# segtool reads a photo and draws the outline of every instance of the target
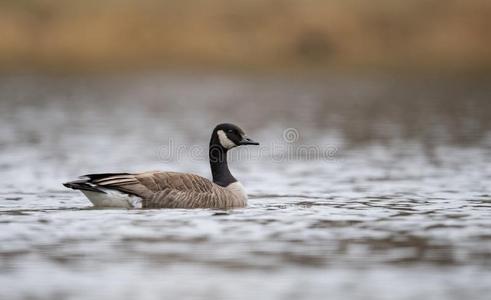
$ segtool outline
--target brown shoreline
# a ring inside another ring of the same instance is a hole
[[[410,72],[489,72],[491,68],[491,41],[487,28],[491,27],[491,6],[487,0],[453,1],[432,0],[400,1],[375,0],[368,3],[362,0],[344,1],[273,1],[245,0],[231,2],[223,0],[185,1],[92,1],[76,2],[35,0],[21,1],[4,0],[0,2],[0,71],[6,72],[30,69],[98,72],[108,70],[157,69],[188,67],[257,70],[317,70],[332,69],[363,70],[372,68]]]

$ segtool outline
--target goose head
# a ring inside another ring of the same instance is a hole
[[[231,149],[238,146],[247,145],[259,145],[259,143],[249,138],[244,132],[241,128],[236,125],[228,123],[223,123],[218,125],[217,125],[213,131],[211,140],[213,144],[217,144],[227,150]]]

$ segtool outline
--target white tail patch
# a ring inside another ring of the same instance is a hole
[[[96,207],[101,207],[124,208],[142,208],[142,198],[124,193],[115,190],[105,189],[101,189],[107,193],[102,193],[90,191],[82,190],[84,194],[92,203]]]
[[[237,146],[233,141],[229,139],[225,132],[222,130],[218,130],[217,132],[219,139],[220,143],[224,148],[229,149]]]

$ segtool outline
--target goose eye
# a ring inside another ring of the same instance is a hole
[[[229,129],[228,132],[229,133],[233,133],[233,130]]]

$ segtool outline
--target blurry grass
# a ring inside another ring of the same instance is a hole
[[[389,68],[415,70],[491,70],[491,0],[371,0],[202,0],[198,1],[184,0],[99,0],[73,1],[51,0],[0,0],[0,70],[34,69],[93,70],[174,67],[222,67],[267,69],[290,68],[322,69],[329,68]]]

